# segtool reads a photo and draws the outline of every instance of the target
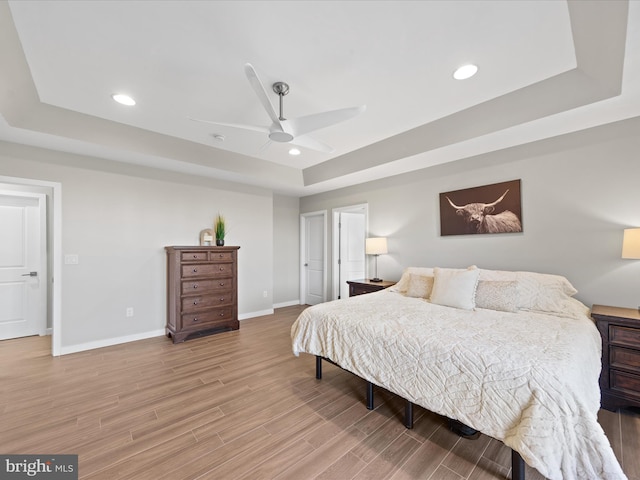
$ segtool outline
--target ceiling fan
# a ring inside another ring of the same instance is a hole
[[[223,126],[236,128],[264,133],[268,135],[267,145],[272,141],[291,144],[325,153],[332,153],[335,149],[307,135],[312,132],[350,119],[361,113],[366,109],[365,105],[318,113],[296,118],[286,119],[283,112],[283,97],[289,93],[289,85],[284,82],[277,82],[272,85],[272,89],[279,96],[279,114],[277,114],[269,98],[267,93],[254,68],[251,64],[247,63],[244,67],[245,73],[258,98],[272,121],[271,126],[260,126],[223,123],[192,118],[192,120]]]

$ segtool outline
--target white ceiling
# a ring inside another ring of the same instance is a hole
[[[306,195],[434,165],[640,115],[640,6],[637,2],[491,1],[167,1],[22,1],[0,2],[0,140],[95,156],[110,162],[132,163],[255,185],[294,195]],[[263,150],[264,134],[194,122],[188,116],[228,123],[266,125],[270,122],[243,72],[244,63],[252,63],[276,105],[278,99],[269,86],[276,81],[286,81],[292,90],[285,98],[285,115],[290,118],[366,103],[366,112],[348,121],[313,133],[312,137],[336,148],[331,155],[304,149],[299,157],[289,156],[287,144],[272,143]],[[451,77],[455,68],[469,62],[479,65],[479,73],[469,80],[457,81]],[[114,92],[130,93],[138,102],[134,107],[122,107],[110,98]],[[224,134],[225,141],[215,140],[211,134]]]

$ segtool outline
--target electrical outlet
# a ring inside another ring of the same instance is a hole
[[[127,307],[126,310],[126,317],[133,317],[134,315],[134,311],[133,307]]]
[[[268,297],[268,291],[265,290],[263,293],[263,297],[266,298]]]

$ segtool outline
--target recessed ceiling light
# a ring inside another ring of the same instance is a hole
[[[453,77],[458,80],[462,80],[467,79],[475,75],[478,71],[478,67],[472,64],[468,64],[460,67],[454,72]]]
[[[288,153],[293,156],[296,156],[301,154],[301,151],[299,149],[295,148],[291,148]]]
[[[115,101],[123,105],[130,106],[132,106],[136,104],[135,100],[131,97],[127,95],[123,94],[113,94],[112,97]]]

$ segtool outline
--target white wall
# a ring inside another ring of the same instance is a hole
[[[274,195],[273,202],[274,223],[273,236],[274,282],[273,303],[276,308],[300,303],[299,281],[300,269],[299,255],[300,233],[299,198],[280,195]]]
[[[102,165],[113,171],[101,171],[95,168],[101,164],[98,160],[8,144],[0,142],[0,176],[19,177],[58,182],[62,185],[62,253],[79,255],[79,265],[64,265],[62,273],[62,323],[61,336],[63,353],[95,346],[162,333],[166,320],[166,245],[198,245],[200,230],[211,227],[218,211],[226,217],[229,226],[225,245],[239,245],[238,284],[239,318],[245,318],[272,311],[272,298],[263,296],[264,291],[273,292],[273,205],[271,191],[146,169],[142,171],[121,169],[128,174],[116,173],[114,163]],[[134,307],[134,318],[125,317],[126,307]],[[141,173],[155,178],[142,178]]]
[[[567,277],[579,291],[577,298],[589,305],[593,303],[633,307],[640,305],[640,261],[620,259],[623,228],[640,226],[640,159],[640,120],[632,120],[468,159],[455,164],[444,165],[301,199],[301,213],[331,208],[347,204],[369,203],[369,229],[372,235],[389,237],[389,255],[379,256],[379,275],[386,279],[398,279],[406,266],[439,266],[460,267],[475,264],[482,268],[515,269],[561,274]],[[524,232],[519,234],[440,236],[439,211],[439,193],[514,179],[522,179],[522,208]]]

